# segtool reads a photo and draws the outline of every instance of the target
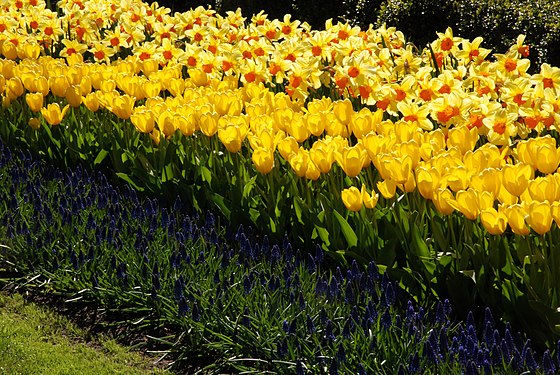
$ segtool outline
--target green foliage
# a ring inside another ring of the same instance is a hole
[[[467,368],[491,366],[495,373],[508,373],[525,368],[534,369],[541,357],[530,349],[530,344],[518,345],[512,338],[517,336],[511,331],[503,336],[512,350],[507,352],[493,344],[503,332],[503,321],[496,322],[488,309],[477,332],[474,328],[479,320],[470,315],[467,325],[453,323],[450,301],[438,301],[435,309],[418,307],[401,288],[388,277],[388,269],[372,262],[363,268],[355,261],[346,269],[327,267],[322,250],[300,253],[285,239],[281,245],[252,234],[251,228],[223,228],[210,213],[200,218],[178,199],[171,206],[139,195],[129,188],[120,188],[108,183],[104,175],[77,168],[62,173],[24,152],[10,153],[0,145],[0,237],[1,241],[0,268],[20,275],[8,280],[13,285],[39,292],[50,292],[64,298],[67,304],[95,302],[102,307],[98,312],[107,326],[115,326],[129,334],[142,332],[176,356],[176,361],[202,373],[269,372],[284,374],[297,372],[322,373],[326,372],[392,374],[405,370],[427,374],[461,374]],[[12,335],[11,324],[1,324],[0,329],[0,354],[23,360],[25,356],[18,345],[10,349],[3,338]],[[411,247],[423,257],[429,251],[421,241],[423,233],[411,223]],[[477,348],[500,357],[493,365],[484,362]],[[335,215],[348,239],[356,237],[341,215]],[[58,324],[48,325],[42,333],[58,332]],[[105,343],[105,350],[115,352],[113,341]],[[101,373],[114,373],[119,371],[102,368]],[[513,349],[524,353],[520,360]]]
[[[388,0],[381,7],[377,21],[378,26],[385,23],[389,26],[394,26],[405,34],[418,46],[423,46],[434,38],[437,32],[443,32],[448,26],[452,27],[456,35],[470,39],[480,36],[484,38],[483,45],[495,52],[504,51],[515,42],[518,34],[525,34],[527,43],[531,46],[530,58],[534,69],[546,62],[554,66],[560,65],[560,1],[539,0],[535,1],[521,0],[495,0],[477,1],[473,0],[442,2],[430,0]]]

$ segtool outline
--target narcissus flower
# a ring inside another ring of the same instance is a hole
[[[359,211],[362,207],[363,203],[362,192],[356,187],[352,186],[350,188],[343,190],[341,194],[344,205],[350,210],[355,212]]]
[[[41,113],[47,122],[51,125],[57,125],[61,123],[64,117],[69,109],[69,105],[67,105],[61,110],[58,103],[51,103],[45,108],[41,108]]]

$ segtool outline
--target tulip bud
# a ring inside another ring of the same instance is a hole
[[[37,130],[40,128],[41,124],[40,120],[37,118],[30,118],[28,122],[28,124],[32,129]]]

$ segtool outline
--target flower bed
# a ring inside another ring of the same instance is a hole
[[[557,133],[560,81],[560,69],[543,64],[538,74],[528,75],[527,47],[522,35],[507,52],[490,56],[480,37],[471,41],[456,37],[449,28],[422,52],[405,42],[403,34],[392,28],[360,30],[347,24],[327,24],[325,30],[314,30],[287,15],[283,20],[270,20],[263,14],[254,15],[248,23],[238,11],[223,16],[203,8],[171,15],[167,9],[136,2],[60,2],[59,15],[48,10],[40,0],[6,5],[0,23],[1,35],[0,86],[3,103],[0,136],[8,143],[25,147],[68,166],[80,161],[110,170],[139,190],[146,190],[172,200],[177,195],[201,212],[214,208],[232,225],[251,224],[278,243],[286,233],[290,241],[313,252],[318,241],[328,257],[347,269],[354,259],[364,267],[371,259],[406,291],[422,301],[438,293],[471,307],[480,299],[523,328],[539,343],[551,345],[558,337],[559,315],[557,236],[560,217]]]

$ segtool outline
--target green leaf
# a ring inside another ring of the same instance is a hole
[[[212,174],[210,170],[205,166],[201,166],[200,169],[202,175],[203,181],[208,182],[208,184],[210,184],[212,179]]]
[[[243,198],[247,198],[252,190],[256,183],[257,176],[255,175],[244,185],[243,190],[243,194],[242,192]]]
[[[312,233],[312,239],[316,239],[318,236],[326,246],[330,246],[329,233],[327,229],[323,227],[319,226],[316,225]]]
[[[339,224],[342,232],[347,242],[348,246],[349,247],[353,247],[357,245],[357,237],[354,231],[346,220],[336,210],[333,210],[333,213]]]
[[[424,239],[423,239],[417,226],[413,223],[410,228],[411,238],[412,241],[411,246],[416,255],[420,257],[429,257],[430,253],[427,245]]]
[[[109,156],[109,151],[103,149],[103,150],[100,151],[94,161],[94,165],[98,165],[101,164],[106,157],[108,154]]]
[[[129,183],[136,189],[139,191],[144,191],[144,188],[137,185],[127,174],[123,173],[116,173],[117,177],[118,177]]]
[[[218,207],[227,220],[229,220],[231,215],[231,211],[225,203],[224,201],[224,197],[218,194],[213,193],[215,194],[212,194],[211,199]]]

